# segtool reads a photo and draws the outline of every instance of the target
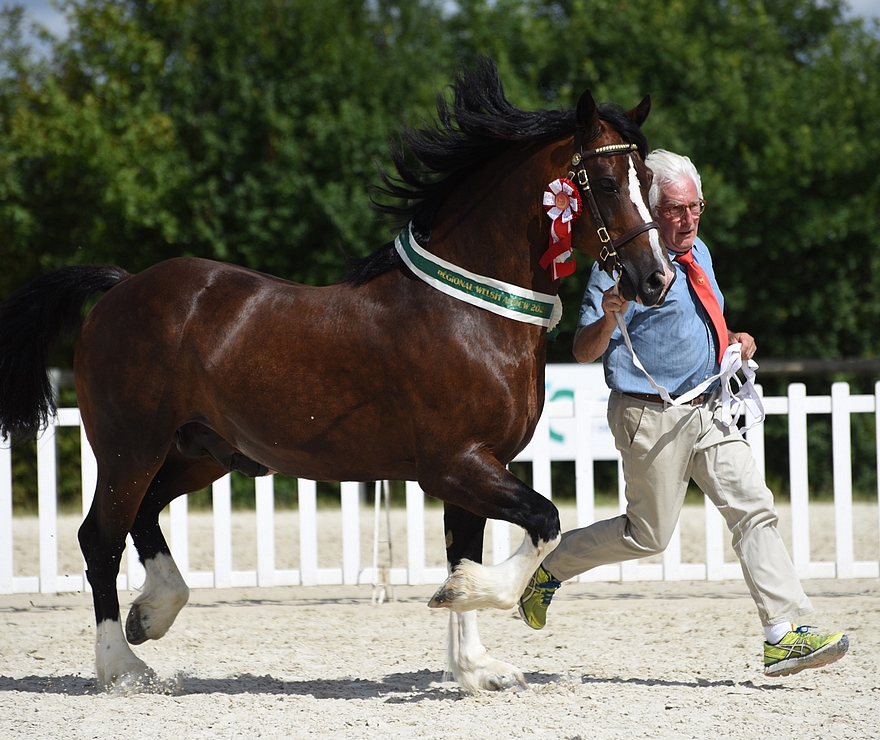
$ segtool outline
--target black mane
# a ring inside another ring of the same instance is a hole
[[[457,70],[452,86],[452,104],[438,93],[436,121],[422,128],[405,127],[401,133],[401,143],[392,143],[391,156],[397,173],[395,177],[380,169],[381,185],[374,186],[374,191],[397,201],[397,205],[380,204],[373,200],[375,210],[391,217],[400,229],[411,220],[415,233],[425,239],[430,235],[435,214],[446,195],[476,168],[518,142],[560,137],[576,131],[576,114],[574,110],[549,110],[523,111],[507,101],[496,66],[491,59],[479,57],[474,67]],[[349,283],[362,284],[402,264],[392,243],[388,243],[372,254],[356,263],[346,279]],[[628,142],[637,144],[643,157],[647,156],[648,146],[645,135],[620,107],[613,104],[604,104],[599,107],[599,117],[607,122]],[[411,166],[412,157],[419,163]]]

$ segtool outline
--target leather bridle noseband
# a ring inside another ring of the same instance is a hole
[[[599,257],[600,267],[606,269],[607,263],[613,259],[613,269],[622,270],[617,251],[619,247],[633,239],[640,234],[652,229],[660,229],[659,224],[655,221],[641,224],[615,239],[611,238],[595,199],[585,165],[585,160],[600,156],[612,156],[620,154],[627,154],[639,148],[637,144],[625,143],[603,145],[591,150],[576,152],[571,159],[572,170],[568,174],[568,179],[577,184],[582,192],[582,198],[589,208],[597,228],[597,234],[602,245]]]

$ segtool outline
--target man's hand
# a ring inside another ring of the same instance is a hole
[[[749,334],[745,332],[729,332],[729,341],[731,344],[735,343],[739,343],[742,345],[741,354],[742,360],[748,360],[752,358],[756,351],[756,344],[754,338]]]
[[[604,292],[601,305],[603,311],[607,317],[612,317],[615,312],[624,312],[628,309],[629,302],[616,293],[616,286],[612,286]]]
[[[601,304],[604,315],[591,325],[579,327],[575,334],[573,346],[573,353],[577,361],[581,363],[591,362],[601,356],[608,346],[616,325],[615,311],[625,312],[629,304],[623,297],[615,294],[615,287],[613,286],[604,292]]]

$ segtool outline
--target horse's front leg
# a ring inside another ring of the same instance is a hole
[[[500,564],[485,566],[472,556],[463,555],[459,561],[450,560],[452,572],[430,601],[428,606],[448,608],[460,612],[486,607],[510,609],[516,605],[530,578],[538,566],[560,541],[560,524],[558,510],[551,502],[520,481],[488,454],[471,456],[457,468],[453,467],[443,481],[437,481],[433,489],[422,484],[423,490],[485,518],[507,521],[526,529],[526,536],[515,553]]]
[[[522,672],[514,665],[492,658],[481,642],[477,627],[477,611],[462,612],[450,611],[447,650],[448,671],[464,690],[474,693],[483,690],[501,690],[516,685],[526,686]],[[466,511],[452,504],[445,504],[444,511],[447,557],[450,571],[454,571],[460,562],[466,559],[476,563],[481,562],[486,519]]]

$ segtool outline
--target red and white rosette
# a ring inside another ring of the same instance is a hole
[[[551,221],[550,246],[538,262],[543,269],[551,269],[552,278],[555,280],[573,273],[577,264],[573,261],[566,262],[572,254],[571,243],[571,225],[580,215],[582,211],[581,196],[575,184],[567,178],[559,178],[550,183],[543,196],[543,204]]]

